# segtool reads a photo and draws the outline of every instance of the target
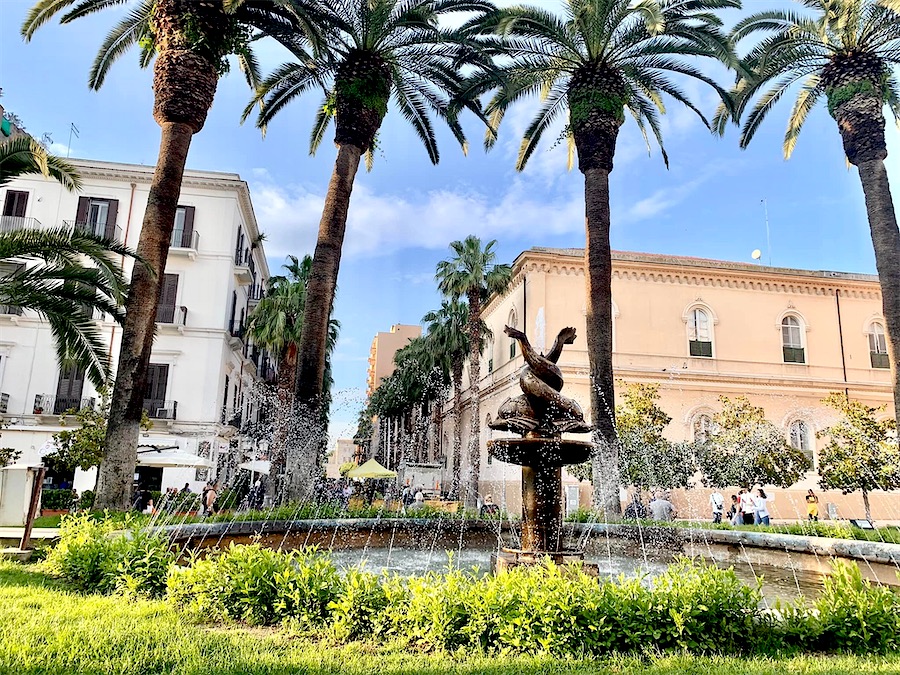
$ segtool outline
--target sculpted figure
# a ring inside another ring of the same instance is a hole
[[[563,328],[559,333],[550,352],[545,356],[534,350],[524,332],[507,325],[504,330],[505,334],[517,340],[527,365],[520,371],[520,386],[524,394],[508,400],[499,408],[497,420],[489,425],[494,429],[512,431],[535,437],[547,437],[558,436],[563,432],[583,433],[592,430],[584,421],[583,412],[577,402],[560,394],[563,384],[562,373],[556,364],[561,354],[564,345],[573,343],[576,335],[574,327]]]

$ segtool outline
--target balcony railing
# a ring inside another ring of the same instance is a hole
[[[151,419],[156,419],[177,420],[177,401],[158,399],[144,399],[142,407],[148,414]]]
[[[123,232],[121,227],[117,226],[108,226],[104,224],[76,221],[63,221],[63,226],[71,230],[103,238],[109,238],[118,242],[123,242]]]
[[[199,234],[196,230],[190,231],[178,230],[174,230],[170,240],[170,247],[175,248],[190,249],[195,251],[199,249]]]
[[[887,353],[874,352],[870,352],[871,362],[872,368],[881,369],[890,369],[890,364],[889,357]]]
[[[187,307],[183,306],[178,306],[160,305],[157,310],[156,319],[156,323],[169,324],[180,326],[186,326],[186,319],[188,311]]]
[[[229,323],[229,334],[233,337],[240,339],[243,339],[245,332],[245,326],[239,321],[235,320]]]
[[[61,415],[70,410],[79,410],[87,408],[93,408],[96,400],[92,397],[73,397],[57,396],[46,394],[37,394],[34,399],[33,414],[48,414]]]
[[[43,229],[41,222],[35,218],[31,218],[11,216],[0,216],[0,233],[8,233],[21,230],[34,229]]]
[[[689,354],[693,357],[703,357],[712,358],[712,343],[708,341],[698,340],[689,340]]]
[[[790,363],[805,364],[805,352],[803,348],[783,346],[783,357],[785,363]]]
[[[0,413],[7,413],[8,411],[9,401],[10,397],[8,393],[0,393]]]
[[[0,305],[0,315],[16,315],[20,316],[23,315],[23,308],[19,306],[13,305]]]

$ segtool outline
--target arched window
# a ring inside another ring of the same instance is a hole
[[[793,315],[787,315],[782,319],[781,326],[784,363],[806,363],[805,356],[805,352],[802,339],[803,329],[799,318]]]
[[[711,358],[713,356],[712,347],[712,334],[710,324],[710,317],[704,309],[699,308],[695,308],[690,311],[688,319],[688,327],[689,349],[690,356]]]
[[[812,462],[813,458],[813,449],[809,426],[804,420],[796,420],[791,423],[789,430],[789,441],[792,447],[803,452]]]
[[[515,309],[511,309],[508,320],[507,325],[514,328],[518,328],[517,323],[517,317]],[[514,338],[510,338],[509,347],[509,358],[512,359],[516,356],[517,342]]]
[[[693,428],[693,440],[696,442],[703,442],[707,441],[712,430],[712,420],[710,415],[704,413],[694,417]]]
[[[886,335],[884,325],[879,322],[872,322],[868,335],[871,364],[873,368],[881,368],[885,369],[890,368],[890,364],[887,349]]]

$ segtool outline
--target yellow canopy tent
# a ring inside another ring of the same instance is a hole
[[[375,459],[371,459],[363,464],[349,471],[345,476],[349,478],[392,478],[397,476],[396,472],[387,469],[381,465]]]

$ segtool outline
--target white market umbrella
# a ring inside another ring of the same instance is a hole
[[[271,462],[267,460],[253,460],[238,464],[238,468],[261,474],[269,475],[271,467]]]
[[[196,455],[179,450],[168,449],[160,451],[151,450],[147,451],[139,451],[137,459],[137,464],[143,466],[164,468],[169,467],[212,468],[214,464],[209,460]]]

